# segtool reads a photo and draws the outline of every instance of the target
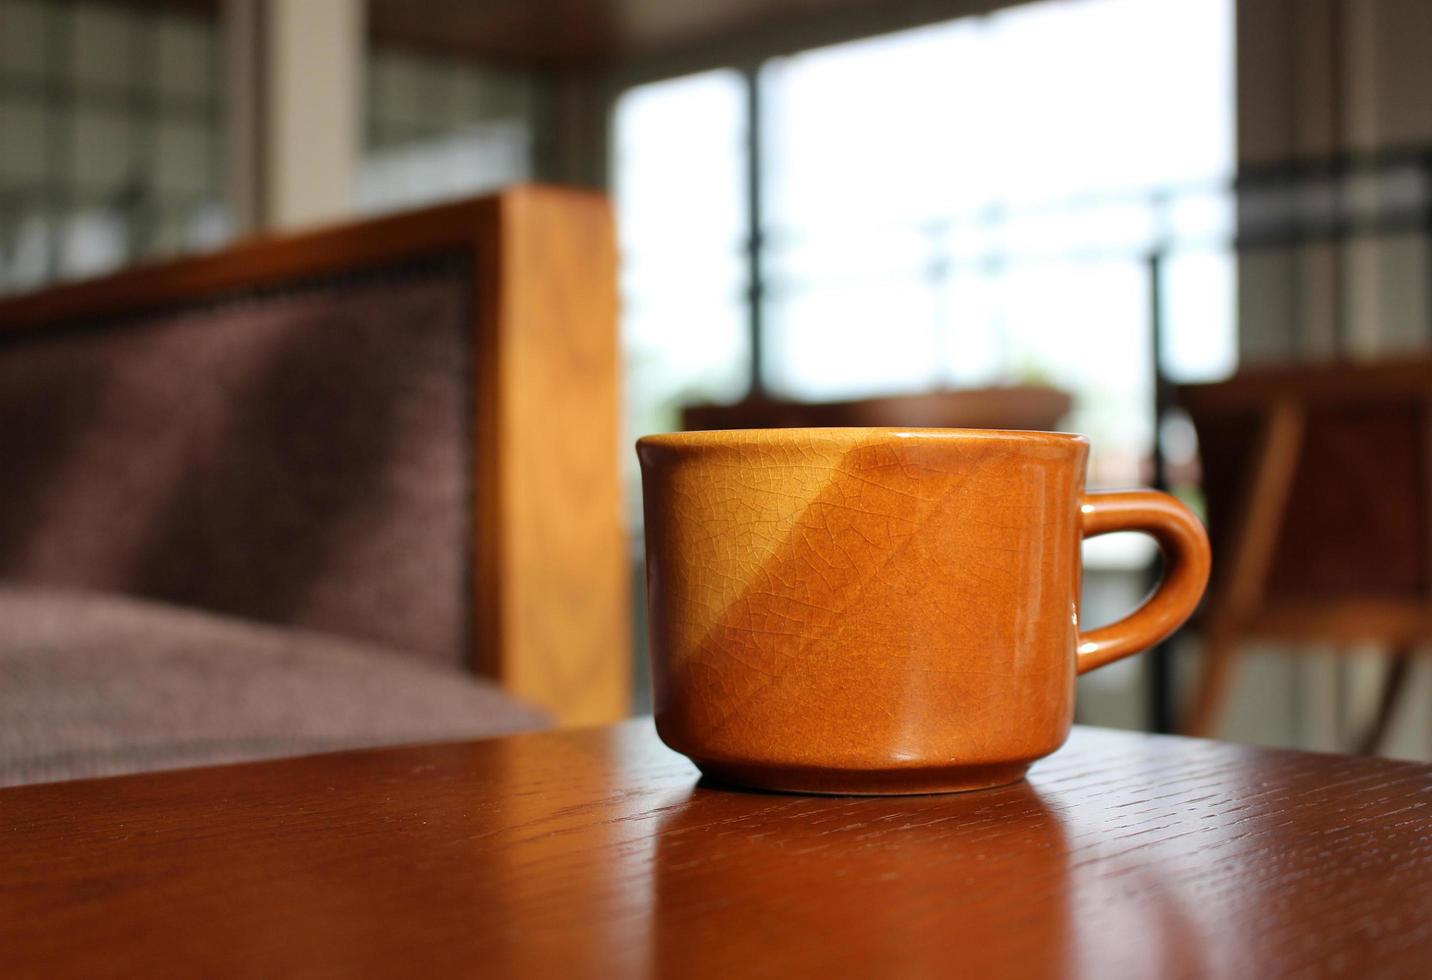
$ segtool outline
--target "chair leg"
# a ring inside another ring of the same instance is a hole
[[[1202,665],[1196,691],[1179,729],[1182,734],[1208,738],[1213,735],[1231,686],[1235,666],[1236,646],[1232,636],[1224,630],[1212,629],[1206,635],[1205,648],[1202,653]]]
[[[1368,755],[1376,754],[1386,734],[1406,686],[1412,659],[1412,649],[1401,648],[1393,651],[1383,685],[1376,714],[1372,722],[1357,744],[1356,750],[1359,754]]]

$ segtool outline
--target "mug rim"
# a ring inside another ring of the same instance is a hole
[[[713,448],[736,448],[813,438],[831,443],[852,445],[878,439],[915,439],[945,442],[997,441],[1027,444],[1055,445],[1070,448],[1089,445],[1088,437],[1078,433],[1012,429],[915,427],[789,427],[704,430],[648,434],[637,439],[635,447],[670,450]]]

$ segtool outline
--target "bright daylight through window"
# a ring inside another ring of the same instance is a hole
[[[957,386],[1046,381],[1073,393],[1077,405],[1065,425],[1093,439],[1091,484],[1130,485],[1144,482],[1153,433],[1152,267],[1160,284],[1165,372],[1178,379],[1211,378],[1231,372],[1235,359],[1231,179],[1234,161],[1232,0],[1047,0],[1011,10],[769,60],[753,76],[758,98],[749,99],[747,75],[726,68],[631,89],[617,103],[613,175],[618,207],[631,433],[673,428],[684,402],[740,398],[749,381],[747,106],[760,104],[762,382],[774,395],[829,399]]]

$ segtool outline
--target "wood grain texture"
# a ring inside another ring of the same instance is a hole
[[[309,279],[383,270],[428,255],[470,253],[476,302],[471,314],[474,339],[471,624],[475,668],[566,724],[624,718],[628,704],[628,558],[620,511],[614,235],[609,205],[599,194],[528,186],[489,197],[305,232],[255,238],[215,253],[133,268],[110,276],[0,300],[0,331],[44,331],[82,324],[117,330],[140,314],[256,290],[283,288]]]
[[[630,637],[629,576],[618,467],[619,412],[615,235],[607,203],[591,194],[515,194],[503,200],[499,246],[487,253],[502,258],[496,312],[495,446],[502,464],[497,485],[497,577],[489,585],[501,603],[494,619],[502,630],[501,641],[490,646],[503,657],[490,671],[510,690],[559,709],[563,722],[575,724],[611,721],[626,715],[630,684]],[[490,594],[480,584],[476,596]]]
[[[1064,749],[1034,766],[1028,782],[972,794],[893,798],[818,798],[749,793],[698,784],[694,767],[658,743],[649,720],[604,728],[0,790],[0,952],[6,977],[463,975],[543,977],[910,976],[1092,977],[1424,977],[1432,955],[1432,766],[1249,748],[1214,742],[1079,729]]]

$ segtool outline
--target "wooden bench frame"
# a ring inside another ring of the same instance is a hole
[[[311,231],[254,238],[212,254],[135,267],[110,276],[0,300],[0,331],[40,330],[198,301],[230,292],[385,266],[430,254],[468,252],[472,261],[475,389],[472,570],[472,668],[521,698],[545,707],[560,724],[595,723],[621,718],[628,709],[631,658],[628,547],[623,527],[618,466],[619,404],[615,243],[609,205],[599,194],[527,186],[478,199]]]

